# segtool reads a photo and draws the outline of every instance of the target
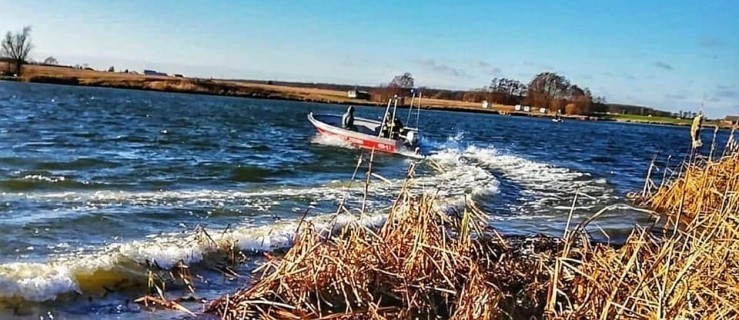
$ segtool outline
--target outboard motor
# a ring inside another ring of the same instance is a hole
[[[418,141],[418,137],[416,136],[416,132],[412,130],[409,130],[406,135],[406,141],[409,145],[413,146],[417,145]]]

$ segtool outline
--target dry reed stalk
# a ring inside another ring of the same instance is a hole
[[[648,208],[669,215],[675,230],[659,237],[644,230],[635,230],[620,248],[598,245],[584,252],[583,257],[566,266],[575,276],[564,285],[572,305],[561,308],[552,316],[565,318],[634,319],[731,319],[739,317],[739,252],[739,189],[739,154],[730,152],[718,159],[702,159],[688,163],[681,175],[638,200]]]
[[[435,208],[433,195],[411,195],[405,182],[381,229],[374,230],[354,222],[336,234],[320,234],[308,223],[299,231],[294,245],[283,258],[271,260],[257,270],[263,276],[250,287],[213,302],[206,311],[227,319],[258,318],[278,319],[395,319],[399,318],[510,319],[549,318],[586,319],[730,319],[739,317],[739,257],[739,154],[725,150],[722,157],[704,159],[690,156],[678,173],[659,185],[648,183],[637,200],[651,212],[667,213],[676,225],[672,233],[655,235],[648,229],[636,228],[623,244],[617,247],[601,244],[591,245],[584,227],[610,208],[605,208],[572,228],[568,226],[561,241],[544,238],[518,240],[502,237],[487,226],[488,217],[470,201],[458,212],[444,213]]]
[[[422,317],[497,319],[509,315],[533,315],[541,312],[545,294],[547,273],[536,253],[552,249],[551,241],[542,239],[540,243],[523,243],[518,246],[512,245],[496,233],[486,232],[488,217],[470,200],[460,214],[447,214],[434,206],[434,195],[412,195],[408,188],[414,169],[410,167],[408,177],[388,214],[385,224],[378,231],[352,222],[335,235],[318,233],[308,222],[300,229],[293,246],[281,259],[271,260],[255,271],[264,275],[251,286],[225,298],[214,301],[206,310],[225,319],[256,318],[333,318],[388,319]]]

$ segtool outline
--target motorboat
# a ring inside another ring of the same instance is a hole
[[[338,137],[357,147],[388,153],[397,154],[420,159],[424,157],[420,151],[420,135],[417,126],[420,109],[420,96],[416,116],[416,127],[406,127],[394,128],[391,121],[382,121],[358,117],[354,118],[354,128],[344,128],[342,124],[342,115],[308,113],[308,119],[319,134]],[[389,99],[383,119],[395,119],[397,115],[397,106],[398,96]],[[413,102],[416,97],[414,93],[407,119],[410,120],[413,109]]]

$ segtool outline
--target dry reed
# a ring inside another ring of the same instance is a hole
[[[484,230],[487,216],[471,204],[459,212],[443,212],[434,206],[434,197],[429,195],[414,196],[404,188],[391,209],[384,225],[378,230],[352,223],[333,236],[319,233],[308,223],[301,229],[293,246],[284,257],[270,261],[257,270],[264,276],[249,288],[213,302],[207,311],[228,319],[261,318],[343,318],[380,319],[413,318],[493,319],[509,315],[529,316],[541,313],[546,292],[547,273],[538,254],[546,252],[543,256],[550,256],[559,243],[555,240],[543,237],[511,242]]]
[[[696,157],[682,167],[682,174],[636,199],[639,204],[666,215],[672,229],[659,235],[643,229],[635,229],[622,247],[616,248],[599,245],[586,252],[581,260],[571,263],[559,258],[567,266],[562,270],[574,275],[571,280],[555,284],[567,288],[566,302],[551,310],[555,316],[565,318],[634,319],[734,319],[739,316],[739,250],[737,180],[739,176],[739,154],[731,151],[717,159]]]
[[[737,193],[739,153],[730,150],[717,158],[692,159],[684,165],[679,175],[669,178],[657,187],[645,189],[635,200],[642,206],[668,216],[674,228],[658,234],[649,229],[636,228],[621,246],[590,244],[583,228],[603,211],[567,230],[563,239],[502,237],[486,226],[488,218],[470,202],[458,212],[441,212],[433,206],[434,198],[428,195],[414,196],[403,189],[389,213],[386,223],[378,230],[356,224],[350,225],[333,235],[319,232],[307,223],[301,228],[294,245],[281,259],[273,259],[258,269],[263,275],[250,287],[212,302],[205,311],[227,319],[265,318],[270,319],[398,319],[421,318],[480,319],[733,319],[739,317],[739,203]]]

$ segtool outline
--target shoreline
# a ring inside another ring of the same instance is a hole
[[[82,70],[63,67],[53,67],[34,65],[27,65],[21,77],[2,76],[0,81],[8,81],[94,87],[207,95],[287,101],[379,107],[384,107],[387,103],[376,101],[348,98],[346,91],[301,87],[293,87],[252,82],[164,76],[152,76],[128,73]],[[422,98],[421,108],[427,110],[462,112],[520,117],[554,118],[553,114],[518,111],[514,110],[514,106],[491,104],[489,108],[482,108],[480,103],[429,98]],[[613,122],[646,125],[689,127],[690,123],[674,121],[646,120],[623,118],[616,116],[590,115],[560,115],[565,122],[575,120],[580,121]],[[720,122],[704,122],[704,127],[711,127],[717,125],[722,129],[730,129],[730,126]],[[408,103],[403,103],[398,106],[407,107]]]

